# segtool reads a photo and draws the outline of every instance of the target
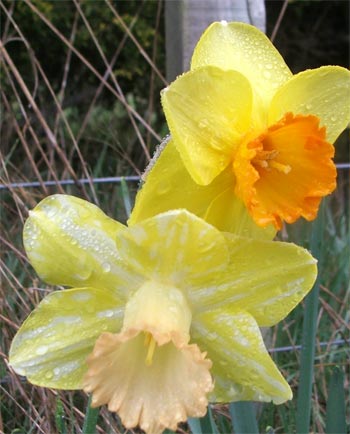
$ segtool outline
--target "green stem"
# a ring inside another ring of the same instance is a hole
[[[259,433],[254,405],[252,402],[234,402],[229,405],[229,409],[235,434],[257,434]]]
[[[318,275],[313,288],[306,298],[302,336],[302,345],[300,367],[300,376],[298,392],[296,422],[296,432],[299,434],[309,434],[312,399],[312,387],[314,375],[315,342],[316,338],[319,301],[320,271],[318,271]],[[314,257],[321,263],[322,247],[322,242],[324,235],[325,204],[323,200],[317,218],[313,224],[311,238],[311,251]]]
[[[121,192],[124,204],[125,210],[128,219],[130,215],[132,208],[130,194],[128,185],[124,178],[122,178],[121,181],[120,186],[121,184]]]
[[[96,434],[96,426],[99,413],[99,408],[92,408],[91,405],[91,396],[89,396],[88,405],[87,403],[86,413],[83,426],[82,434]]]
[[[328,392],[327,409],[326,418],[326,428],[325,432],[328,434],[337,433],[346,433],[346,408],[345,385],[344,373],[342,369],[336,366],[333,370],[331,375],[329,387]]]
[[[214,420],[210,406],[208,406],[207,412],[205,416],[201,418],[190,418],[188,419],[188,423],[193,434],[205,434],[209,433],[214,434],[218,434],[218,430]]]

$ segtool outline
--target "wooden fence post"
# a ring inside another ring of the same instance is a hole
[[[190,61],[194,47],[202,33],[208,25],[214,21],[239,21],[252,24],[259,28],[265,32],[265,7],[264,0],[165,0],[166,49],[166,75],[169,82],[174,80],[176,76],[189,69]]]

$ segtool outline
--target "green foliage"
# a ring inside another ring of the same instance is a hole
[[[256,412],[253,403],[249,402],[234,402],[236,403],[231,403],[229,407],[231,416],[232,422],[235,432],[242,434],[258,434],[259,432],[256,419]]]
[[[57,397],[55,418],[57,430],[59,434],[67,434],[67,430],[63,405],[59,397]]]
[[[345,400],[344,381],[345,383],[344,373],[342,369],[336,366],[331,373],[329,384],[329,392],[327,404],[326,425],[326,434],[346,433],[346,417],[345,406],[346,398]]]
[[[89,397],[88,405],[86,409],[85,419],[84,420],[83,429],[82,433],[85,434],[95,434],[96,432],[96,426],[99,413],[99,408],[92,408],[91,405],[91,397]]]
[[[29,43],[35,55],[40,61],[54,90],[58,91],[60,87],[67,49],[63,43],[41,19],[37,14],[33,14],[25,2],[15,2],[13,15],[18,26]],[[77,29],[74,35],[74,47],[102,73],[106,69],[92,40],[89,32],[78,12],[73,1],[36,0],[32,2],[58,30],[67,40],[71,37],[74,20],[78,17]],[[102,50],[108,58],[112,57],[125,33],[119,21],[104,2],[84,0],[79,2],[85,18],[89,23]],[[133,34],[145,51],[151,58],[154,38],[156,33],[155,20],[158,5],[156,1],[141,2],[134,0],[112,2],[125,24],[130,26],[137,13],[137,21],[133,28]],[[120,82],[123,89],[132,90],[139,95],[149,85],[148,81],[151,70],[150,66],[146,72],[145,65],[140,64],[140,52],[129,38],[124,49],[120,53],[117,64],[113,71]],[[79,60],[74,58],[71,67],[69,90],[71,97],[79,98],[79,103],[89,95],[89,91],[97,86],[99,82],[97,78],[89,74]],[[21,71],[26,81],[33,79],[32,72],[29,66],[28,53],[20,43],[12,42],[8,49],[16,64],[22,66]],[[164,64],[164,50],[158,50],[156,64]],[[74,95],[74,90],[79,85],[81,95]],[[162,37],[159,33],[157,36],[162,44]],[[2,15],[3,21],[6,16]]]
[[[207,434],[205,433],[219,434],[219,432],[214,419],[212,410],[210,406],[208,406],[208,409],[206,415],[201,418],[197,418],[195,419],[193,418],[189,419],[188,423],[191,430],[193,434]]]
[[[35,13],[25,2],[5,2],[16,28],[20,29],[21,37],[13,37],[16,33],[9,23],[5,13],[1,15],[2,29],[10,29],[3,35],[7,50],[28,89],[32,93],[47,124],[59,137],[59,143],[72,153],[72,169],[81,176],[82,161],[77,156],[71,134],[66,125],[68,124],[73,135],[77,137],[88,168],[92,170],[102,143],[113,151],[114,161],[104,169],[104,176],[110,176],[143,170],[147,160],[144,152],[140,151],[140,141],[144,140],[151,153],[157,142],[138,121],[132,127],[127,109],[135,110],[156,131],[164,132],[164,118],[161,112],[159,94],[164,82],[153,72],[153,68],[140,53],[140,47],[164,75],[165,56],[163,30],[161,24],[157,25],[158,1],[111,1],[113,11],[104,1],[79,1],[82,17],[73,1],[36,0],[31,3],[40,11]],[[7,94],[11,112],[21,128],[24,122],[23,109],[27,112],[27,118],[36,123],[35,130],[40,131],[40,124],[31,111],[21,92],[13,99],[13,87],[7,79],[7,75],[2,72],[4,79],[2,83]],[[12,126],[10,113],[5,110],[1,139],[6,153],[10,151],[16,133]],[[56,156],[42,131],[38,139],[44,152],[54,158],[59,177],[66,163]],[[40,152],[29,133],[28,144],[35,163],[45,176],[47,169]],[[28,165],[26,152],[20,146],[16,152],[19,163],[27,165],[21,171],[31,177],[36,176]],[[112,62],[112,75],[106,79],[111,89],[107,89],[91,69],[90,64],[102,77],[106,73],[107,67],[103,59],[103,54],[108,62]],[[40,17],[40,12],[60,34],[70,42],[76,52],[72,52],[62,40]],[[129,26],[138,46],[130,38],[123,26]],[[59,105],[53,100],[52,91],[57,98]],[[119,101],[115,95],[120,94]]]

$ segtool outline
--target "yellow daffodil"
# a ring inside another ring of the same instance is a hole
[[[279,230],[283,222],[292,223],[301,216],[309,220],[315,219],[321,198],[335,189],[336,170],[332,160],[334,153],[333,143],[350,121],[350,71],[338,66],[326,66],[292,75],[281,56],[264,34],[246,23],[213,23],[205,32],[194,50],[190,71],[180,76],[162,92],[162,103],[172,138],[167,155],[158,159],[150,172],[152,183],[146,182],[138,197],[131,221],[133,223],[162,211],[183,206],[224,230],[236,231],[236,225],[229,222],[235,213],[240,199],[256,223],[263,227],[274,225]],[[182,176],[187,171],[190,176]]]
[[[180,421],[205,414],[208,401],[219,402],[242,400],[272,401],[278,404],[292,398],[291,390],[269,356],[258,327],[275,325],[294,308],[311,288],[316,276],[316,262],[307,251],[292,244],[251,239],[224,233],[185,210],[170,211],[145,220],[131,227],[127,227],[111,219],[95,206],[73,196],[55,195],[45,199],[31,212],[24,228],[24,243],[29,260],[42,279],[52,284],[69,286],[73,288],[53,292],[46,296],[26,320],[13,340],[10,352],[10,364],[18,374],[25,375],[32,384],[61,389],[83,389],[92,394],[92,406],[107,404],[109,409],[118,413],[127,428],[139,426],[149,433],[159,433],[166,428],[175,429]]]

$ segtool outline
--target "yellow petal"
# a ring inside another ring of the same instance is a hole
[[[276,233],[276,231],[272,224],[265,228],[258,226],[254,221],[248,212],[243,202],[238,198],[234,192],[234,183],[232,186],[225,190],[214,199],[211,203],[204,218],[209,223],[218,228],[219,230],[232,233],[239,236],[250,237],[256,239],[261,239],[272,240]]]
[[[128,224],[132,225],[150,217],[169,210],[174,209],[184,208],[196,215],[203,218],[209,205],[215,197],[230,186],[235,181],[231,170],[226,170],[207,186],[198,185],[190,176],[172,140],[170,140],[160,154],[156,154],[155,159],[150,165],[146,172],[146,181],[136,196],[136,202],[130,217]]]
[[[9,360],[10,364],[18,374],[26,376],[31,383],[41,386],[62,389],[79,389],[82,385],[82,379],[87,370],[86,359],[91,352],[99,335],[104,331],[118,332],[121,327],[123,315],[123,309],[120,301],[115,295],[93,288],[80,288],[54,292],[44,298],[37,308],[33,311],[23,324],[13,340],[10,351]]]
[[[267,107],[277,89],[287,81],[292,75],[285,63],[282,57],[266,36],[259,30],[253,26],[247,24],[235,22],[230,23],[222,22],[217,22],[209,26],[200,39],[194,51],[192,59],[191,68],[192,69],[208,65],[213,65],[226,70],[235,70],[243,74],[250,82],[254,93],[261,102],[263,106]]]
[[[34,208],[25,224],[23,238],[26,251],[31,263],[41,278],[47,283],[72,286],[92,286],[100,288],[113,288],[117,286],[120,292],[128,291],[124,283],[135,280],[136,276],[127,272],[120,263],[119,255],[116,248],[115,240],[117,232],[126,229],[123,225],[106,216],[98,207],[84,200],[69,195],[54,195],[46,198]]]
[[[248,213],[244,205],[236,197],[234,193],[235,178],[231,166],[214,179],[212,183],[206,186],[199,185],[193,181],[183,163],[173,141],[169,140],[163,149],[159,150],[145,173],[145,182],[136,197],[136,202],[128,222],[129,226],[168,210],[184,208],[207,221],[221,231],[232,232],[238,235],[264,239],[272,239],[275,234],[275,230],[272,226],[268,228],[262,228],[256,225]]]
[[[312,257],[308,251],[291,243],[264,241],[241,238],[226,234],[230,255],[230,263],[224,272],[218,273],[216,279],[211,282],[198,282],[197,287],[189,291],[189,299],[192,305],[196,307],[196,311],[205,311],[211,307],[228,305],[238,309],[243,309],[250,313],[261,327],[274,325],[287,316],[290,312],[305,296],[311,290],[317,274],[316,260]]]
[[[162,102],[165,114],[173,140],[188,171],[197,184],[207,185],[227,167],[242,136],[250,125],[252,97],[251,88],[246,78],[236,71],[225,71],[215,67],[207,66],[184,74],[175,80],[169,87],[162,91]]]
[[[224,305],[221,309],[209,309],[193,318],[191,334],[194,342],[207,351],[208,356],[213,363],[212,372],[214,376],[215,386],[214,392],[210,397],[210,401],[219,402],[226,402],[250,400],[257,401],[273,401],[276,405],[292,398],[291,389],[280,373],[267,352],[258,326],[253,317],[247,312],[236,310]]]
[[[272,101],[269,113],[269,124],[273,124],[288,112],[292,112],[295,114],[311,114],[317,116],[320,120],[320,125],[326,127],[326,137],[329,142],[333,143],[339,135],[347,126],[350,121],[350,71],[344,68],[337,66],[326,66],[311,70],[306,70],[296,75],[291,79],[277,92]]]
[[[160,281],[180,288],[191,276],[217,272],[225,267],[228,260],[228,252],[224,236],[217,229],[185,210],[174,210],[156,216],[129,227],[127,231],[120,231],[117,238],[117,246],[121,256],[136,273],[142,274],[149,280]]]
[[[184,345],[179,348],[171,342],[157,348],[151,364],[146,364],[147,348],[144,344],[144,337],[142,333],[137,334],[125,332],[115,335],[106,332],[99,338],[92,354],[88,359],[89,369],[84,379],[84,390],[93,394],[92,405],[97,406],[108,403],[109,410],[117,412],[126,428],[132,428],[138,425],[149,434],[161,434],[166,427],[175,431],[179,422],[186,421],[188,417],[200,417],[206,413],[207,401],[207,393],[211,391],[213,386],[212,379],[209,371],[211,364],[200,351],[196,345]]]

